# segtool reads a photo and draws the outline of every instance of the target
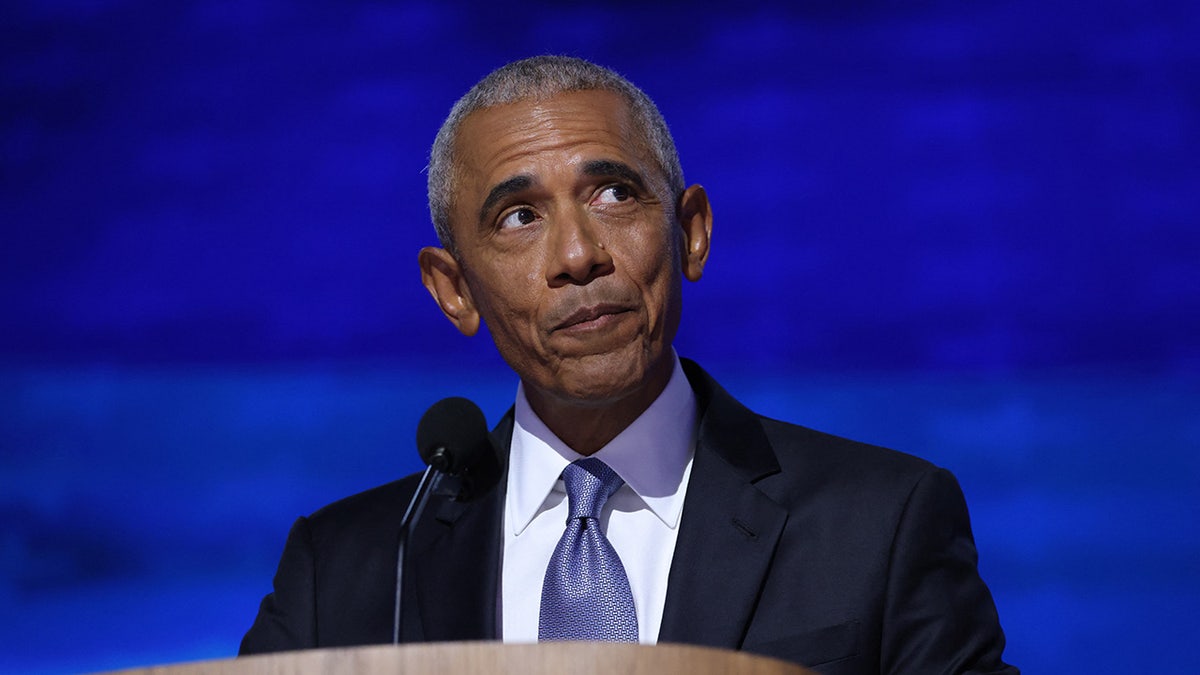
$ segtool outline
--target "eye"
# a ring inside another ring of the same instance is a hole
[[[530,224],[536,220],[537,216],[533,209],[526,207],[521,207],[510,212],[502,217],[499,224],[500,229],[511,229]]]
[[[602,204],[609,204],[623,202],[628,200],[632,196],[629,188],[623,185],[611,185],[602,189],[595,201]]]

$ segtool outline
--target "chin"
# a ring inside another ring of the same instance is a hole
[[[559,373],[554,388],[563,398],[578,404],[603,406],[636,394],[649,384],[652,361],[643,354],[631,355],[616,352],[577,360]]]

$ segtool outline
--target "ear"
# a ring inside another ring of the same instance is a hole
[[[467,336],[473,336],[479,328],[480,318],[473,301],[461,267],[456,259],[445,249],[433,247],[426,247],[419,251],[418,260],[421,271],[422,282],[446,316],[460,332]]]
[[[692,185],[686,189],[680,198],[677,211],[684,244],[682,263],[683,275],[690,281],[694,282],[700,279],[709,254],[712,229],[712,211],[704,188],[699,185]]]

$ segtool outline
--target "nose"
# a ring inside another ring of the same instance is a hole
[[[552,287],[571,285],[584,285],[601,276],[607,275],[613,271],[613,259],[599,235],[601,228],[581,209],[559,219],[549,228],[547,280]]]

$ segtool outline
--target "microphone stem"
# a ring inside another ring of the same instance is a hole
[[[397,548],[398,554],[396,569],[396,579],[392,644],[396,645],[400,644],[401,606],[406,543],[414,523],[418,520],[427,502],[430,495],[441,478],[442,474],[431,466],[427,466],[402,518]]]

